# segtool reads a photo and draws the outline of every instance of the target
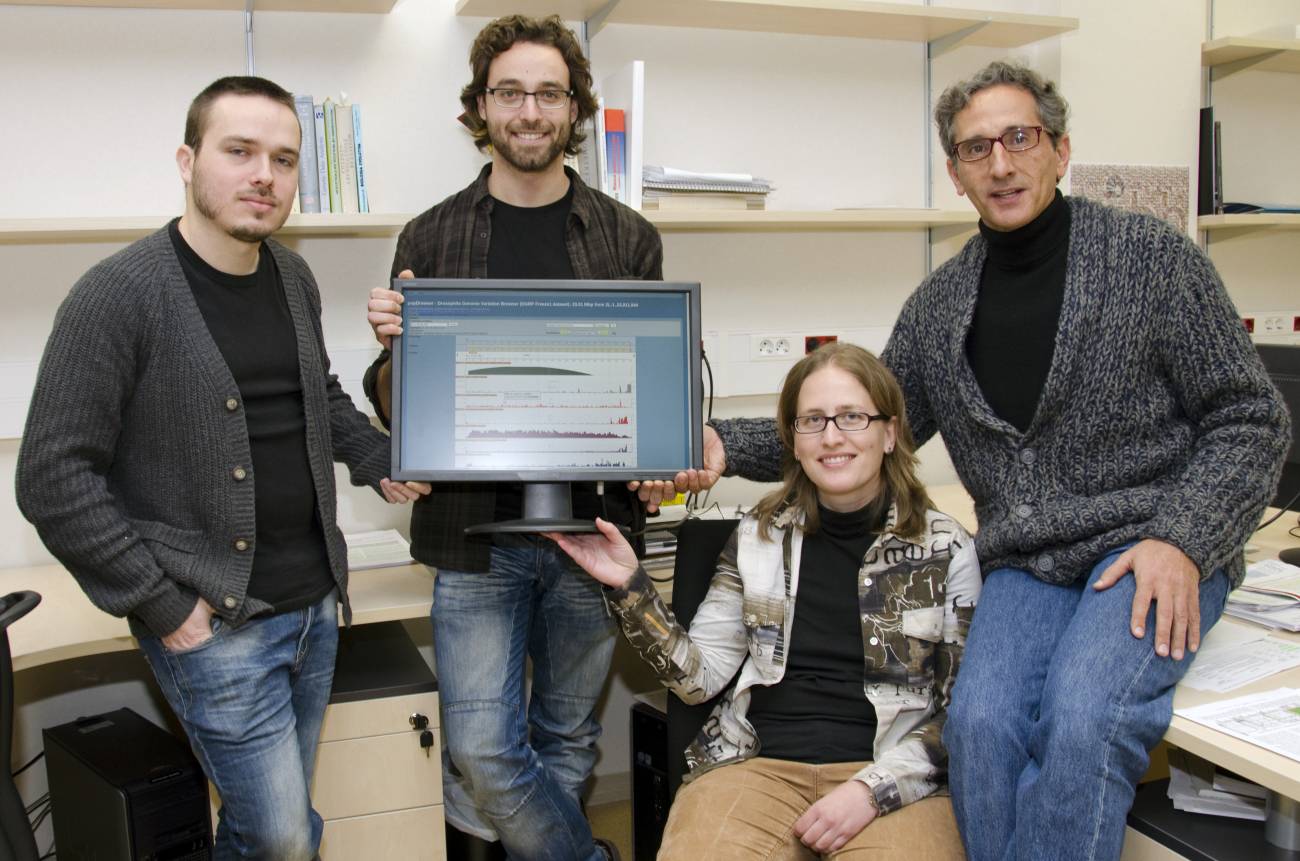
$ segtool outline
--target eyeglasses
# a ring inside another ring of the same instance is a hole
[[[869,414],[862,412],[844,412],[839,414],[830,416],[820,415],[808,415],[796,417],[793,422],[793,428],[796,433],[807,434],[823,433],[829,422],[833,424],[842,432],[856,432],[866,430],[873,421],[887,420],[892,417],[881,414]]]
[[[998,137],[988,138],[973,138],[959,142],[955,147],[955,152],[958,159],[964,162],[974,162],[988,158],[993,152],[995,143],[1001,143],[1007,152],[1021,152],[1037,147],[1044,127],[1038,126],[1012,128]]]
[[[524,105],[526,97],[533,96],[539,109],[548,110],[555,110],[565,107],[573,92],[556,89],[547,89],[531,92],[511,87],[499,87],[485,89],[499,107],[506,109],[519,109]]]

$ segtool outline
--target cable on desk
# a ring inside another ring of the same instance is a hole
[[[1300,490],[1287,502],[1281,507],[1278,513],[1268,520],[1260,524],[1254,531],[1257,532],[1270,525],[1274,522],[1281,518],[1284,514],[1291,513],[1290,509],[1300,500]]]

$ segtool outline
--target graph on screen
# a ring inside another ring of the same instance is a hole
[[[457,337],[456,346],[455,421],[455,467],[464,469],[525,468],[626,468],[637,467],[636,356],[634,339],[611,337],[556,339],[496,337]]]

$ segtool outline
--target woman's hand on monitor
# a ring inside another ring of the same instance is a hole
[[[637,569],[638,564],[635,552],[627,540],[615,525],[598,517],[595,522],[600,533],[561,533],[549,532],[543,534],[554,541],[582,568],[604,585],[614,588],[623,587]]]

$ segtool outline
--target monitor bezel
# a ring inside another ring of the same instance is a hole
[[[688,385],[690,389],[687,419],[691,462],[678,469],[490,470],[446,470],[406,468],[403,462],[403,381],[405,372],[401,336],[394,336],[392,345],[391,414],[391,475],[396,480],[439,482],[580,482],[670,479],[687,467],[700,468],[703,460],[703,393],[701,365],[700,283],[686,282],[611,280],[409,278],[393,278],[392,289],[404,295],[410,290],[469,290],[492,291],[677,293],[687,296]]]

